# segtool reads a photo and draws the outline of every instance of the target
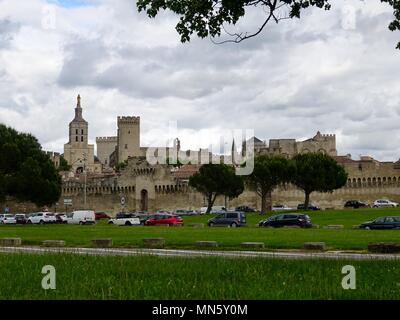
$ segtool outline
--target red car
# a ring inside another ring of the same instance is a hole
[[[150,218],[145,221],[145,225],[151,226],[152,225],[161,225],[161,224],[173,226],[171,225],[183,225],[183,221],[181,217],[175,215],[169,214],[156,214],[154,217]]]
[[[95,212],[95,218],[96,220],[107,219],[111,219],[111,217],[104,212]]]

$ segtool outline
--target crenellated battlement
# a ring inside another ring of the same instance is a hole
[[[108,137],[96,137],[96,143],[107,142],[117,142],[118,138],[115,136],[110,136]]]
[[[322,137],[327,138],[335,138],[336,135],[334,134],[322,134]]]
[[[140,117],[138,116],[118,116],[117,121],[118,125],[123,124],[138,124],[140,121]]]
[[[55,157],[59,157],[60,155],[60,153],[58,152],[48,151],[44,151],[48,156],[52,158]]]

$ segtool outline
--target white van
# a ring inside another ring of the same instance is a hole
[[[70,224],[78,224],[82,225],[87,224],[95,224],[95,212],[90,210],[79,210],[77,211],[73,211],[67,218],[67,223]]]

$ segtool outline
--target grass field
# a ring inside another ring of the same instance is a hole
[[[264,242],[267,249],[278,249],[301,248],[304,242],[313,241],[324,241],[329,249],[365,250],[369,242],[400,242],[400,230],[353,230],[351,226],[384,215],[400,215],[400,209],[389,209],[382,209],[333,210],[309,212],[313,223],[320,225],[321,229],[288,229],[284,228],[274,229],[257,227],[259,221],[267,216],[256,214],[247,214],[247,226],[242,228],[226,228],[222,227],[214,228],[207,227],[201,228],[190,227],[189,223],[206,223],[211,216],[200,216],[184,217],[185,227],[122,227],[107,225],[104,221],[93,226],[65,225],[0,225],[0,237],[21,237],[24,245],[40,245],[43,240],[65,240],[68,246],[89,246],[92,239],[99,238],[112,238],[115,246],[126,247],[143,247],[143,238],[152,237],[162,237],[166,239],[166,246],[170,248],[193,248],[196,240],[214,240],[219,242],[219,249],[238,249],[241,242],[250,241]],[[341,224],[346,227],[342,230],[326,230],[321,227],[330,224]]]
[[[183,299],[216,299],[220,300],[231,299],[398,299],[400,295],[400,273],[399,262],[389,261],[348,261],[316,260],[310,261],[251,258],[247,259],[205,258],[165,258],[144,256],[136,257],[111,257],[52,254],[31,255],[25,254],[0,254],[0,268],[2,272],[0,279],[0,299]],[[356,269],[356,290],[344,290],[341,285],[342,276],[341,272],[343,265],[352,264]],[[43,290],[41,286],[42,277],[41,270],[44,265],[53,265],[56,270],[56,290]]]

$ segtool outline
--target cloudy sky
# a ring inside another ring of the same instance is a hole
[[[89,123],[90,141],[94,142],[96,136],[116,135],[116,116],[121,115],[141,116],[142,145],[162,144],[170,121],[176,121],[183,149],[205,147],[218,139],[221,132],[228,129],[253,129],[260,139],[281,138],[307,139],[318,131],[336,134],[339,154],[351,153],[355,160],[361,155],[371,155],[380,160],[394,161],[400,157],[400,50],[394,50],[400,34],[391,32],[386,28],[392,17],[392,10],[378,1],[334,0],[331,12],[317,9],[306,12],[301,20],[286,20],[271,26],[259,36],[239,44],[214,45],[209,39],[193,39],[190,43],[182,44],[175,30],[177,17],[165,12],[153,20],[137,12],[135,0],[0,0],[0,121],[19,130],[34,133],[45,149],[62,152],[68,137],[68,123],[72,120],[77,94],[81,95],[85,118]],[[262,12],[250,11],[248,17],[236,28],[246,31],[254,31],[263,18]]]

